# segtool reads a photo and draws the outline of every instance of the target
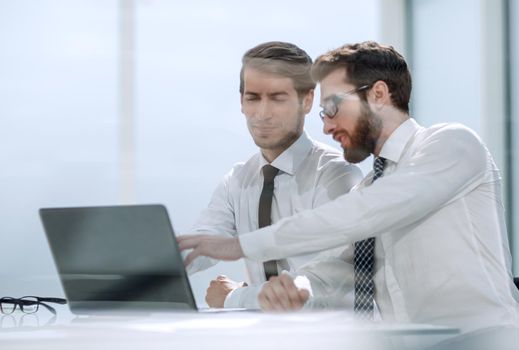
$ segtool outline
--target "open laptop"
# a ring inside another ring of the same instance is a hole
[[[47,238],[71,311],[77,314],[90,314],[102,312],[153,312],[197,309],[189,281],[166,208],[162,205],[131,205],[119,206],[60,208],[44,208],[39,211]]]

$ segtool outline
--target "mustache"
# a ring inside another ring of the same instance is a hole
[[[261,121],[250,121],[252,122],[248,122],[249,127],[264,128],[278,127],[282,124],[278,123],[269,122]]]

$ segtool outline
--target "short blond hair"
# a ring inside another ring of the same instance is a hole
[[[310,73],[312,64],[312,60],[306,52],[297,46],[293,44],[285,42],[274,41],[263,43],[247,51],[242,58],[242,67],[240,73],[240,94],[244,93],[244,71],[245,67],[250,67],[260,71],[277,75],[291,79],[295,89],[300,97],[306,95],[310,90],[315,89],[316,84],[312,79]]]

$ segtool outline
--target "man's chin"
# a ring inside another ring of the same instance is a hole
[[[354,150],[349,149],[349,150],[344,149],[344,159],[350,163],[356,164],[361,162],[370,156],[370,152],[366,150],[362,150],[358,149]]]

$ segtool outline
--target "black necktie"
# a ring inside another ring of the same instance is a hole
[[[262,168],[264,179],[263,188],[260,197],[258,215],[258,222],[259,228],[271,225],[271,208],[274,189],[274,179],[278,172],[280,170],[268,164]],[[278,273],[277,268],[277,262],[278,261],[274,260],[264,262],[264,266],[265,274],[267,281],[272,276],[277,276]]]
[[[373,319],[374,301],[374,283],[373,278],[374,256],[375,238],[371,237],[361,241],[355,242],[354,264],[355,282],[355,296],[354,307],[355,315],[361,318],[368,319]],[[374,170],[373,181],[382,176],[386,159],[381,157],[375,158],[374,165],[373,164]]]

